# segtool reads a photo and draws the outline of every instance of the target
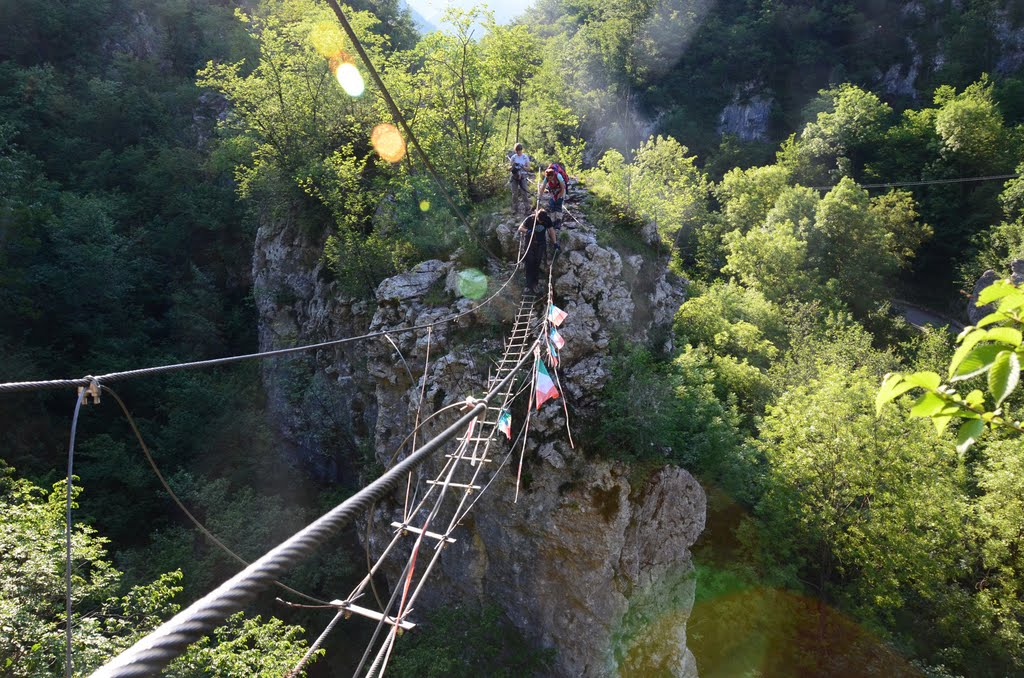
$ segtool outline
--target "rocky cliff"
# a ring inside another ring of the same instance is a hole
[[[529,639],[556,650],[554,675],[697,675],[692,656],[686,648],[686,620],[693,602],[694,584],[689,548],[704,527],[705,496],[688,471],[670,466],[642,473],[618,463],[596,459],[579,445],[569,446],[564,412],[559,402],[546,404],[531,420],[521,490],[515,502],[515,462],[503,468],[454,536],[459,540],[446,551],[416,607],[422,611],[441,604],[497,604]],[[313,341],[374,329],[394,329],[431,322],[467,310],[465,316],[427,332],[393,334],[354,350],[324,352],[305,366],[301,385],[286,365],[269,370],[265,376],[282,432],[292,441],[293,453],[320,473],[339,473],[345,453],[334,447],[370,442],[384,465],[414,423],[423,392],[421,416],[480,393],[491,361],[499,355],[519,298],[518,280],[504,289],[493,302],[473,311],[478,302],[458,296],[460,265],[455,261],[428,261],[379,285],[373,304],[340,299],[332,285],[320,275],[318,241],[279,223],[262,228],[254,264],[261,315],[261,338],[265,349],[286,340]],[[621,253],[606,244],[580,214],[561,235],[563,252],[554,276],[555,301],[568,312],[560,375],[572,425],[580,426],[594,415],[599,391],[607,379],[608,349],[614,335],[664,342],[671,319],[683,297],[682,283],[671,277],[649,231],[639,252]],[[495,234],[506,261],[491,261],[486,269],[492,291],[508,278],[516,246],[513,222],[496,223]],[[397,500],[377,507],[368,548],[378,554],[402,510]],[[321,400],[350,416],[348,426],[328,420],[326,428],[299,414],[303,406]],[[404,563],[395,558],[385,573],[393,582]]]

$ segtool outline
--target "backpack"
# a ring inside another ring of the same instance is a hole
[[[569,177],[563,166],[560,163],[554,162],[549,165],[550,169],[554,169],[557,174],[561,176],[567,189]],[[548,189],[556,190],[560,187],[558,181],[553,177],[547,180]]]

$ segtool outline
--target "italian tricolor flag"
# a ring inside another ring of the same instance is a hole
[[[549,399],[558,398],[560,395],[543,361],[537,360],[537,367],[536,390],[535,396],[536,407],[539,411],[540,406]]]

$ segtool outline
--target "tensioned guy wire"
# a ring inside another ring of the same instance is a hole
[[[513,280],[518,266],[526,256],[522,252],[513,266],[511,275],[492,295],[479,304],[459,313],[428,323],[399,328],[375,331],[356,336],[337,339],[306,345],[198,361],[171,364],[72,379],[59,379],[0,383],[0,393],[16,392],[70,387],[87,386],[94,383],[102,383],[183,370],[217,366],[253,359],[264,359],[289,354],[336,346],[390,335],[431,328],[454,321],[477,311],[492,302]]]
[[[370,484],[273,549],[213,591],[165,623],[93,674],[95,678],[129,677],[155,675],[189,645],[208,633],[231,614],[243,608],[285,571],[307,557],[324,542],[373,503],[393,491],[411,470],[423,463],[439,448],[487,409],[487,404],[518,372],[530,357],[529,352],[465,414],[450,426]]]

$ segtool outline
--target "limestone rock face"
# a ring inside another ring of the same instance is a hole
[[[980,307],[976,305],[980,292],[998,280],[1000,276],[992,269],[988,269],[979,277],[974,286],[967,305],[967,313],[970,324],[975,324],[982,318],[996,310],[992,304]],[[1010,280],[1016,285],[1024,284],[1024,260],[1016,260],[1011,263],[1011,273]]]
[[[723,134],[731,134],[744,141],[763,141],[767,139],[768,128],[771,116],[772,100],[768,97],[761,94],[754,94],[743,97],[738,91],[734,97],[732,102],[723,109],[719,116],[718,133]],[[750,92],[757,91],[756,85],[751,84],[744,88]]]
[[[418,605],[422,607],[458,602],[497,604],[528,639],[557,651],[553,676],[697,676],[694,659],[686,646],[686,622],[693,604],[695,583],[689,549],[703,529],[706,506],[704,491],[687,471],[669,466],[634,485],[625,467],[605,462],[584,462],[577,459],[564,468],[547,464],[530,464],[531,481],[515,502],[515,471],[502,472],[463,525],[454,534],[459,541],[447,548]],[[394,516],[382,511],[377,523]],[[381,533],[375,546],[387,537]]]
[[[377,407],[360,376],[364,346],[349,344],[260,362],[272,418],[290,458],[321,480],[338,481],[354,472],[349,461],[357,447],[369,441]],[[264,220],[258,231],[253,260],[254,297],[259,315],[259,347],[263,351],[363,334],[369,323],[370,306],[366,301],[343,296],[324,274],[322,256],[327,233],[312,234],[289,218],[279,217]]]
[[[570,314],[560,330],[566,340],[558,373],[564,396],[532,413],[527,439],[492,447],[501,468],[452,536],[458,540],[445,549],[415,607],[421,614],[440,604],[498,604],[510,621],[534,642],[557,650],[552,676],[696,675],[694,659],[686,647],[686,626],[696,586],[689,549],[704,527],[706,497],[687,470],[669,466],[645,473],[588,455],[580,445],[580,431],[571,428],[595,415],[601,389],[608,380],[613,336],[652,341],[671,349],[671,321],[685,294],[684,282],[669,274],[653,227],[639,233],[632,252],[617,252],[569,200],[572,213],[560,235],[562,251],[552,277],[555,303]],[[480,396],[519,305],[521,271],[508,283],[519,247],[512,220],[496,224],[491,249],[505,258],[488,262],[481,272],[490,283],[483,299],[459,297],[459,274],[466,268],[456,260],[423,262],[410,271],[381,282],[370,301],[345,297],[321,270],[323,240],[290,223],[278,221],[260,228],[254,264],[262,349],[316,342],[373,331],[387,331],[386,337],[324,349],[312,356],[268,363],[264,376],[277,422],[295,457],[324,477],[353,471],[343,464],[358,444],[373,444],[379,463],[389,464],[409,451],[400,445],[414,425],[442,412],[422,425],[418,441],[427,440],[448,424],[466,396]],[[375,557],[391,539],[390,522],[401,519],[403,493],[377,505],[366,545]],[[405,563],[401,554],[387,561],[382,573],[394,586]],[[439,454],[419,472],[421,493],[444,460]],[[526,411],[524,402],[514,409],[514,431],[518,431]],[[403,329],[456,317],[427,331]],[[517,493],[519,454],[524,462]]]
[[[446,548],[417,604],[420,609],[459,602],[496,604],[529,639],[557,650],[554,676],[696,675],[693,657],[686,648],[686,623],[695,593],[690,548],[704,526],[705,496],[698,483],[683,469],[668,466],[647,477],[632,478],[628,466],[586,457],[585,450],[569,445],[565,412],[559,399],[533,412],[525,448],[502,441],[492,453],[507,462],[454,534],[458,542]],[[569,428],[594,414],[600,390],[608,379],[609,348],[616,333],[639,341],[672,335],[667,330],[684,294],[682,282],[668,274],[652,228],[641,233],[642,251],[625,255],[602,244],[603,236],[579,214],[560,233],[562,253],[552,276],[555,303],[569,314],[560,331],[567,343],[561,352],[560,382],[570,409]],[[422,295],[402,299],[404,290],[420,290],[456,273],[456,265],[428,261],[416,269],[382,283],[377,292],[379,306],[373,322],[374,329],[398,328],[464,312],[456,322],[436,328],[431,334],[429,380],[410,379],[394,368],[394,357],[381,343],[372,347],[368,357],[369,371],[377,380],[377,450],[386,463],[414,420],[422,391],[425,412],[456,405],[468,395],[480,395],[489,360],[501,354],[501,338],[511,325],[519,289],[515,283],[499,302],[472,311],[476,303],[463,299],[438,307],[424,303]],[[390,540],[389,523],[402,518],[399,506],[379,506],[368,548],[379,554]],[[427,357],[423,333],[394,336],[408,363],[422,367]],[[502,253],[511,261],[519,251],[514,223],[500,223],[495,230]],[[507,262],[487,270],[493,290],[510,275]],[[397,580],[405,560],[396,557],[384,568],[392,581]],[[476,344],[470,348],[455,341],[459,334],[476,330]],[[520,449],[526,450],[517,498],[516,481]],[[421,477],[431,478],[441,462],[428,464]]]

